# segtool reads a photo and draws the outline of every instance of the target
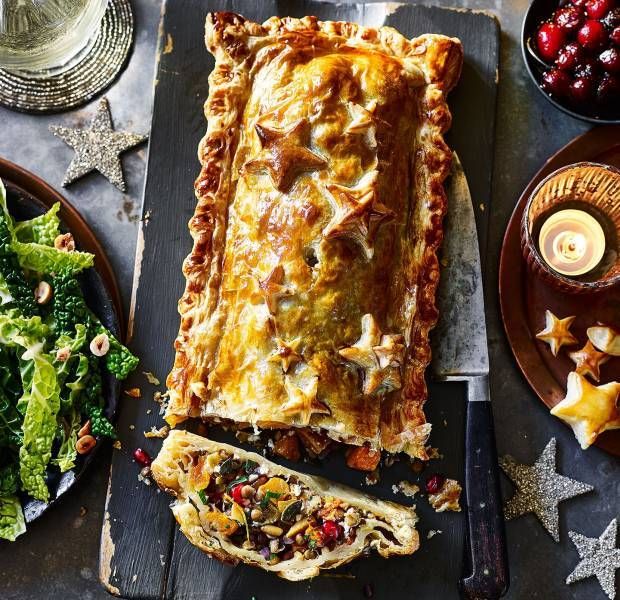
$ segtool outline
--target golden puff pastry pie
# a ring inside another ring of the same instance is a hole
[[[166,418],[172,426],[188,417],[226,420],[254,427],[311,428],[339,441],[426,458],[425,445],[430,429],[422,409],[427,393],[423,374],[430,359],[428,335],[438,316],[434,301],[439,272],[436,252],[442,239],[442,218],[447,206],[442,184],[449,171],[451,154],[442,137],[451,123],[445,96],[459,78],[463,51],[459,40],[428,34],[409,41],[391,28],[370,29],[351,23],[273,17],[260,26],[232,13],[211,13],[206,19],[206,45],[216,60],[205,110],[209,125],[198,152],[203,167],[195,186],[198,203],[189,227],[195,244],[184,264],[186,290],[179,303],[181,318],[174,366],[167,381],[171,393]]]
[[[182,531],[192,543],[214,557],[232,564],[242,562],[261,567],[286,579],[295,581],[317,576],[320,570],[337,567],[372,549],[384,557],[413,553],[419,547],[419,536],[415,529],[416,517],[414,510],[394,503],[373,498],[361,492],[320,478],[299,473],[273,463],[260,456],[180,430],[173,430],[164,442],[161,452],[152,464],[152,473],[159,486],[176,497],[172,505],[172,511]]]

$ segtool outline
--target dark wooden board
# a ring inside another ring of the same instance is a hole
[[[427,7],[372,4],[359,6],[297,1],[283,2],[172,0],[164,6],[144,202],[145,219],[139,242],[132,314],[130,318],[131,347],[142,359],[141,371],[152,371],[163,381],[173,362],[172,344],[178,329],[176,305],[184,286],[180,265],[192,246],[186,225],[194,210],[193,182],[199,171],[195,150],[206,128],[201,107],[208,93],[207,77],[214,64],[203,43],[203,19],[209,10],[231,10],[261,22],[273,14],[299,16],[311,13],[323,19],[361,21],[372,25],[389,24],[410,37],[429,31],[457,36],[464,42],[466,60],[461,83],[450,99],[455,124],[447,140],[460,156],[469,178],[479,229],[481,255],[485,255],[491,184],[499,43],[498,21],[486,14]],[[154,390],[139,373],[127,385],[142,388],[142,399],[124,399],[118,426],[123,449],[114,453],[102,538],[100,576],[109,591],[130,598],[220,599],[335,598],[360,598],[365,582],[374,583],[374,598],[410,597],[413,592],[419,598],[457,598],[456,584],[461,566],[463,521],[459,514],[435,514],[420,500],[422,549],[413,557],[386,561],[376,557],[360,560],[339,572],[346,577],[322,576],[310,582],[291,584],[259,570],[241,566],[233,568],[212,560],[193,547],[178,533],[168,506],[170,498],[138,482],[139,466],[132,461],[132,452],[139,445],[155,456],[161,443],[157,440],[144,440],[143,431],[162,424],[157,405],[151,401]],[[431,384],[428,417],[435,425],[431,441],[447,458],[433,463],[432,469],[462,479],[463,463],[464,390],[459,384]],[[364,476],[346,469],[339,453],[321,465],[308,464],[296,465],[299,469],[324,475],[359,488]],[[384,473],[382,481],[371,490],[384,498],[395,498],[390,487],[401,479],[417,479],[405,460]],[[231,440],[225,433],[213,429],[213,438]],[[426,541],[428,530],[440,530],[444,533]],[[397,500],[411,504],[411,500],[398,495]]]
[[[531,276],[522,257],[520,225],[527,201],[537,185],[552,172],[566,165],[582,161],[592,161],[610,165],[620,168],[620,126],[610,125],[593,129],[573,140],[549,159],[532,179],[523,192],[507,226],[500,257],[499,288],[502,317],[508,341],[521,371],[540,399],[551,409],[565,397],[567,374],[575,369],[575,365],[564,351],[554,358],[547,345],[535,339],[535,334],[544,327],[544,312],[548,309],[560,317],[575,315],[576,319],[571,329],[580,342],[579,346],[571,347],[568,351],[580,348],[587,340],[586,329],[598,321],[616,326],[620,325],[620,289],[613,287],[607,293],[593,294],[567,294],[559,292],[539,278]],[[614,455],[620,456],[620,429],[603,433],[596,441],[597,446]],[[612,359],[601,367],[601,384],[620,379],[620,361]]]

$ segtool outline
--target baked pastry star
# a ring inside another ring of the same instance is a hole
[[[280,361],[284,372],[288,372],[292,364],[302,361],[303,357],[297,352],[297,350],[301,342],[301,338],[295,338],[294,340],[287,342],[278,337],[275,340],[277,348],[269,360],[274,361],[272,362]]]
[[[367,176],[355,187],[348,187],[337,184],[330,184],[326,186],[330,196],[330,201],[334,209],[334,215],[323,231],[323,235],[328,239],[339,238],[349,238],[360,246],[367,259],[371,259],[374,253],[372,242],[377,230],[382,223],[394,219],[394,212],[387,207],[378,200],[376,190],[377,172],[373,171]]]
[[[286,391],[288,395],[288,399],[281,408],[282,415],[296,417],[300,424],[306,426],[310,423],[310,419],[313,414],[330,414],[329,408],[317,399],[318,383],[318,376],[311,366],[303,365],[305,367],[300,374],[296,374],[296,376],[286,375],[284,381]]]
[[[617,405],[618,397],[620,393],[620,382],[611,382],[601,386],[595,386],[591,384],[581,375],[572,371],[568,376],[567,385],[567,390],[565,398],[551,410],[551,414],[559,418],[571,426],[578,441],[583,449],[587,449],[604,430],[620,429],[620,410]]]
[[[603,352],[598,352],[589,340],[582,349],[569,353],[569,356],[576,366],[576,373],[584,376],[589,375],[597,382],[600,380],[600,366],[609,360],[609,356]]]
[[[567,317],[563,319],[558,319],[550,310],[545,310],[545,318],[546,324],[543,330],[536,334],[537,338],[549,344],[552,353],[555,357],[563,345],[571,345],[577,343],[577,339],[570,333],[569,329],[576,316]]]
[[[362,368],[364,372],[363,394],[369,395],[374,393],[381,388],[385,391],[390,391],[401,387],[400,367],[403,363],[405,348],[402,335],[395,334],[389,335],[383,335],[374,318],[371,314],[365,314],[362,318],[362,334],[359,340],[352,346],[339,350],[339,354],[348,361],[353,363]]]
[[[295,179],[300,173],[324,168],[327,164],[326,160],[306,147],[309,140],[309,133],[310,127],[307,119],[300,119],[284,130],[275,129],[256,122],[255,128],[263,149],[257,157],[245,163],[243,170],[252,173],[267,171],[275,187],[281,192],[288,191]]]

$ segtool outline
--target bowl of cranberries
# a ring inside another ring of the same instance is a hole
[[[620,0],[534,0],[525,16],[522,33],[523,54],[528,71],[540,90],[554,105],[572,116],[595,123],[620,123]]]

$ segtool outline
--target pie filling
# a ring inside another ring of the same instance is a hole
[[[191,462],[182,468],[186,471],[188,500],[197,511],[201,525],[207,534],[225,539],[238,548],[258,554],[269,566],[293,559],[314,560],[345,545],[351,546],[356,540],[360,528],[370,524],[374,530],[379,526],[382,535],[397,545],[401,545],[390,531],[391,527],[376,515],[369,511],[358,508],[341,499],[317,494],[294,475],[272,475],[268,466],[237,457],[224,450],[210,452],[197,452],[191,455]]]

